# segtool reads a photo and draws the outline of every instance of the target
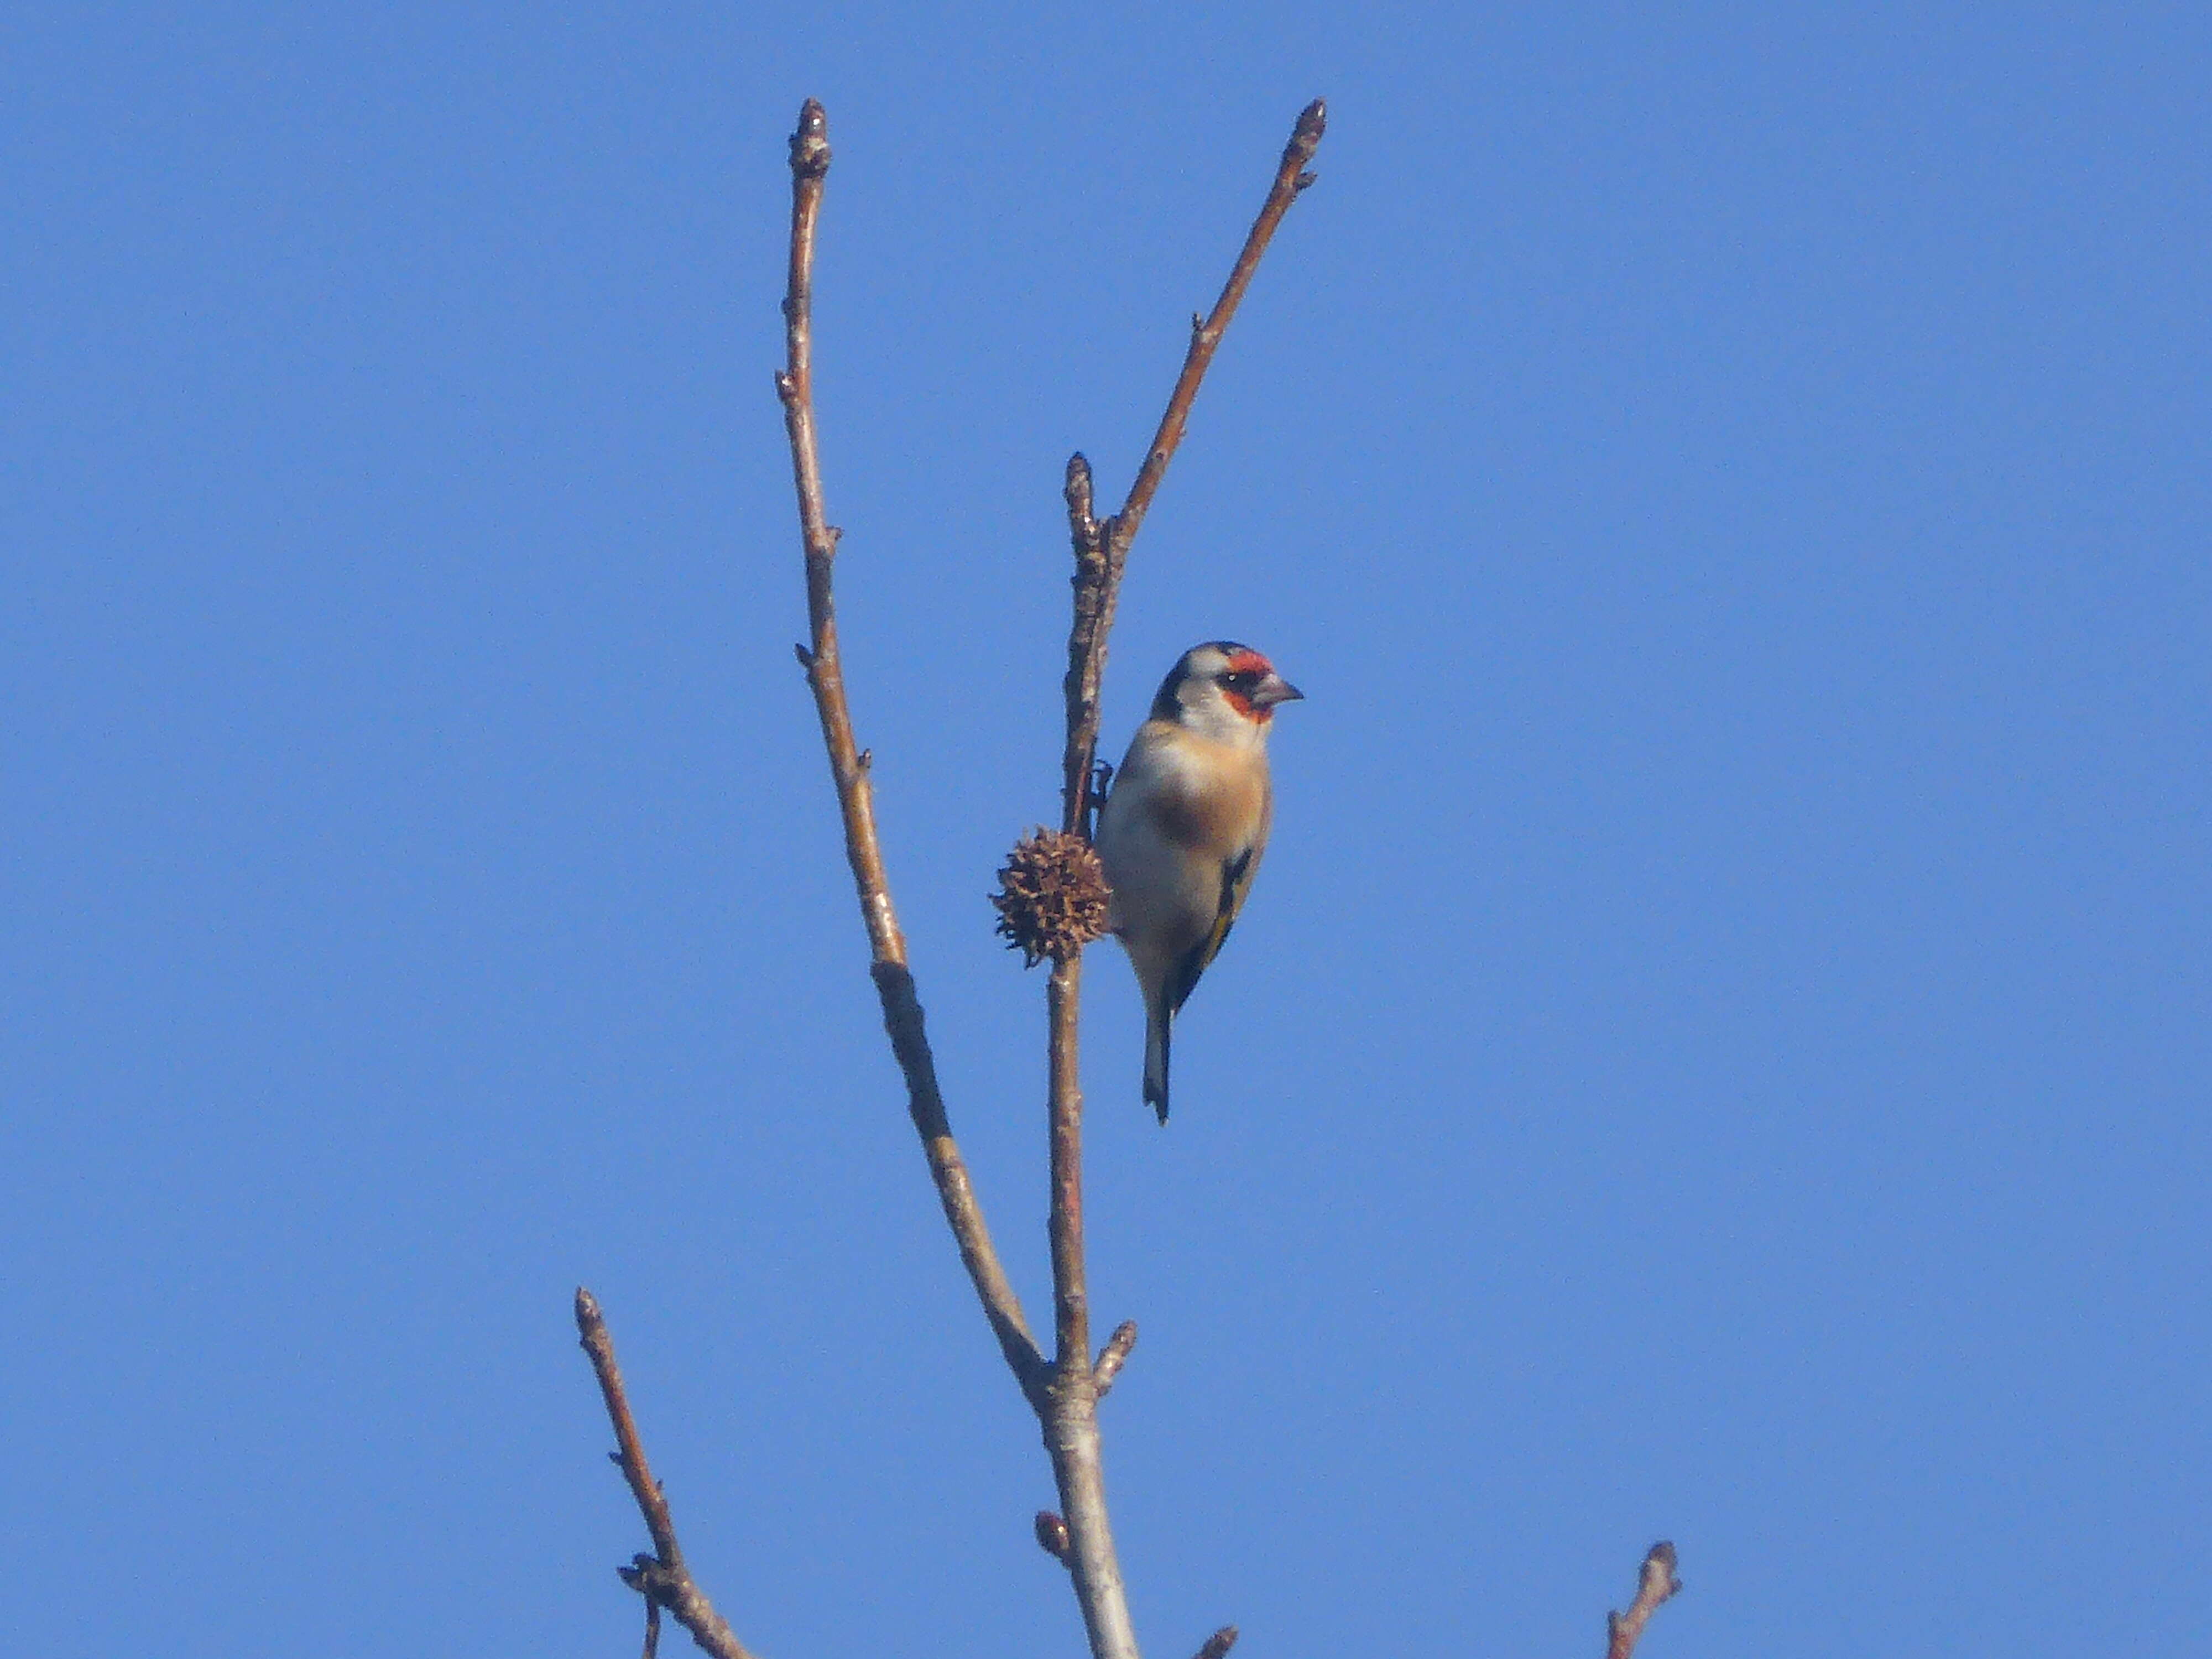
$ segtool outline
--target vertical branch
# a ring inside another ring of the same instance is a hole
[[[1043,1423],[1069,1539],[1067,1559],[1095,1659],[1136,1659],[1137,1650],[1106,1506],[1097,1410],[1102,1370],[1109,1383],[1128,1349],[1117,1333],[1119,1353],[1111,1368],[1091,1360],[1083,1220],[1082,1108],[1078,1059],[1081,957],[1079,945],[1056,955],[1047,990],[1051,1177],[1050,1240],[1054,1285],[1055,1352]],[[1079,453],[1068,464],[1063,489],[1075,562],[1068,665],[1063,685],[1066,730],[1063,757],[1063,830],[1088,838],[1107,642],[1130,545],[1187,428],[1191,407],[1219,343],[1289,205],[1313,178],[1306,170],[1325,129],[1325,106],[1316,99],[1299,116],[1268,193],[1210,315],[1194,319],[1191,342],[1158,428],[1120,513],[1102,522],[1095,515],[1094,483],[1087,461]]]
[[[1051,1199],[1048,1228],[1054,1287],[1055,1354],[1042,1421],[1070,1543],[1066,1558],[1095,1659],[1137,1659],[1138,1650],[1114,1542],[1105,1496],[1097,1407],[1099,1389],[1091,1352],[1082,1182],[1082,1114],[1078,1044],[1081,966],[1080,946],[1055,959],[1047,984],[1050,1099],[1048,1122]]]
[[[1095,762],[1106,640],[1120,584],[1121,568],[1109,561],[1107,539],[1093,514],[1093,477],[1086,458],[1079,452],[1067,463],[1064,491],[1074,557],[1073,616],[1068,647],[1068,667],[1062,683],[1067,733],[1063,758],[1063,831],[1089,838],[1091,826],[1091,778]]]
[[[811,641],[797,650],[815,702],[842,819],[846,849],[871,947],[872,968],[888,1034],[908,1090],[909,1111],[964,1267],[1011,1370],[1028,1395],[1041,1387],[1043,1361],[999,1258],[948,1121],[880,850],[867,755],[856,744],[847,698],[836,624],[832,576],[841,532],[828,524],[812,393],[811,284],[816,234],[830,155],[823,106],[808,99],[790,143],[793,205],[786,300],[787,367],[775,377],[790,446],[804,550]]]
[[[1090,1370],[1090,1320],[1087,1297],[1081,1154],[1081,1100],[1078,1047],[1081,972],[1080,951],[1054,962],[1047,985],[1051,1110],[1048,1125],[1051,1194],[1048,1228],[1054,1289],[1055,1370],[1063,1377],[1076,1368]]]
[[[801,528],[811,643],[799,653],[816,701],[843,820],[846,846],[875,963],[905,965],[906,948],[892,906],[874,822],[867,758],[858,751],[848,706],[837,641],[832,582],[834,562],[842,532],[828,524],[812,393],[811,283],[817,229],[830,157],[824,110],[810,99],[790,142],[793,205],[785,314],[787,363],[776,380],[790,446]]]

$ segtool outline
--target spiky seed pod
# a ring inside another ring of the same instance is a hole
[[[1000,915],[995,930],[1008,939],[1008,948],[1022,951],[1027,968],[1047,957],[1064,962],[1106,933],[1109,892],[1102,865],[1091,845],[1078,836],[1041,829],[1016,844],[1000,874],[1000,888],[991,898]]]

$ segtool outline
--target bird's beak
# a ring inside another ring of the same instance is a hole
[[[1259,709],[1270,709],[1284,702],[1304,699],[1304,694],[1280,676],[1271,672],[1251,694],[1250,702]]]

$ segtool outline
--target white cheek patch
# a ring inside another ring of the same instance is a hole
[[[1193,732],[1210,741],[1235,750],[1246,750],[1265,743],[1266,723],[1259,718],[1239,712],[1226,692],[1218,687],[1207,686],[1202,700],[1186,706],[1186,726]]]

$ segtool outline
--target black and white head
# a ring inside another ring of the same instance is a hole
[[[1275,707],[1302,697],[1303,694],[1279,675],[1266,655],[1236,641],[1215,641],[1194,647],[1182,656],[1164,681],[1152,706],[1151,717],[1180,725],[1216,742],[1249,747],[1264,744]]]

